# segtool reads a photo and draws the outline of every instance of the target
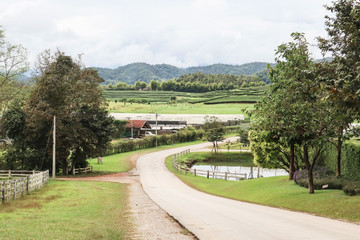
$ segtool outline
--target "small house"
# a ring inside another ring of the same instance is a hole
[[[151,130],[151,127],[149,123],[145,120],[129,120],[125,127],[126,129],[126,136],[132,137],[134,138],[138,137],[145,136],[145,132]]]

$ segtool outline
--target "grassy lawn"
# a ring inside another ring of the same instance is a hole
[[[125,222],[126,218],[124,214],[126,201],[125,189],[123,185],[115,183],[73,181],[50,181],[45,187],[22,199],[0,205],[0,239],[5,239],[9,240],[16,239],[117,239],[126,239],[126,233],[130,231],[129,222]]]
[[[89,161],[93,168],[94,172],[108,173],[121,172],[126,172],[130,170],[135,167],[134,162],[135,158],[144,154],[168,149],[173,148],[180,147],[197,144],[204,142],[200,140],[196,141],[183,143],[179,143],[175,145],[166,145],[155,148],[144,149],[140,150],[122,153],[112,155],[103,157],[103,164],[98,164],[96,157]]]
[[[360,196],[346,196],[342,190],[326,190],[316,191],[316,193],[311,195],[308,193],[308,189],[300,187],[292,181],[289,181],[287,176],[263,178],[241,181],[226,181],[218,179],[208,179],[204,177],[195,177],[189,174],[188,175],[178,174],[173,168],[171,162],[171,157],[166,159],[166,166],[179,177],[183,182],[196,189],[211,194],[228,198],[270,206],[311,213],[317,215],[337,219],[345,220],[360,223],[360,211],[354,210],[359,208],[360,204]]]
[[[179,103],[175,104],[159,103],[143,104],[135,103],[131,104],[129,103],[125,104],[121,103],[109,102],[109,112],[128,113],[149,113],[172,114],[180,113],[187,114],[244,114],[245,117],[247,117],[244,110],[245,108],[252,109],[254,104],[213,104],[207,105],[202,103],[198,104]]]

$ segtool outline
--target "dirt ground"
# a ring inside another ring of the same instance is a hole
[[[135,168],[128,173],[118,173],[93,177],[62,178],[65,180],[88,181],[101,181],[122,183],[127,185],[128,189],[128,207],[126,215],[129,221],[128,222],[131,226],[132,232],[128,233],[128,239],[135,240],[190,240],[197,239],[150,199],[144,191],[140,183],[136,169]],[[136,164],[136,160],[138,156],[134,156],[131,160],[134,167]]]

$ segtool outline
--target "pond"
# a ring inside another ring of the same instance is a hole
[[[196,164],[192,166],[192,169],[201,170],[205,171],[209,170],[210,174],[209,175],[210,178],[222,178],[224,177],[217,176],[216,173],[221,173],[219,172],[226,173],[224,172],[231,173],[246,173],[248,179],[255,178],[259,177],[258,176],[258,167],[254,167],[232,166],[227,166],[207,165],[198,165]],[[272,169],[260,168],[260,177],[284,176],[289,175],[287,174],[289,173],[282,169]],[[227,179],[230,180],[236,180],[238,179],[232,178]]]

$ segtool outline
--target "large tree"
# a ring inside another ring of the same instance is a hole
[[[48,52],[44,52],[40,58],[38,69],[39,74],[36,78],[36,82],[29,98],[26,102],[23,108],[26,116],[25,126],[23,132],[28,149],[42,153],[42,157],[36,162],[31,164],[31,168],[47,169],[51,168],[53,116],[57,118],[56,128],[57,132],[56,139],[56,146],[57,166],[61,166],[63,174],[66,174],[69,167],[81,166],[86,165],[86,158],[97,154],[101,154],[105,149],[110,140],[113,120],[108,116],[105,110],[105,101],[102,95],[102,90],[98,83],[103,81],[98,75],[95,70],[83,68],[79,61],[75,61],[70,57],[59,51],[53,55]]]
[[[351,0],[338,0],[327,6],[326,9],[331,12],[331,16],[326,16],[326,25],[327,37],[323,38],[319,37],[319,46],[325,56],[331,54],[332,62],[324,63],[325,67],[321,75],[321,79],[323,83],[323,87],[327,90],[329,101],[333,110],[334,119],[336,122],[336,140],[334,143],[338,151],[337,158],[337,166],[336,175],[341,176],[341,149],[344,138],[344,132],[355,119],[359,117],[360,107],[360,5],[359,1]]]
[[[302,149],[302,160],[308,172],[308,185],[310,193],[314,193],[313,180],[313,169],[324,144],[329,138],[331,126],[330,124],[331,116],[318,80],[318,68],[311,57],[308,48],[308,44],[303,34],[299,33],[292,33],[293,41],[279,46],[276,53],[276,66],[270,69],[270,74],[272,83],[269,96],[257,107],[255,112],[258,116],[255,129],[265,136],[265,141],[280,144],[282,148],[289,147],[289,172],[291,172],[290,168],[294,168],[294,161],[296,145]],[[267,151],[262,151],[262,153],[267,153]]]

